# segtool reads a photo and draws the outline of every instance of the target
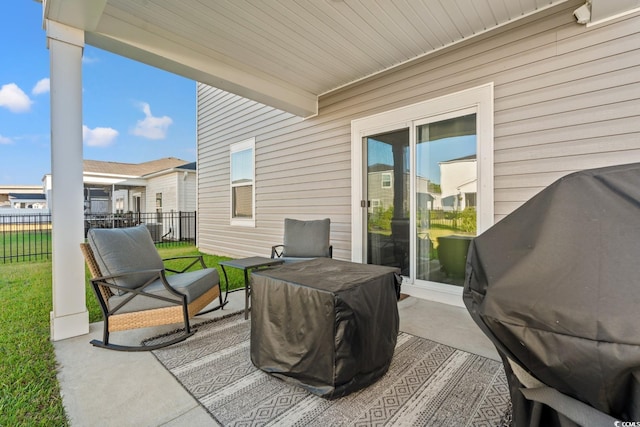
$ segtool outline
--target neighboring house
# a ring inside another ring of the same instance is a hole
[[[28,209],[46,209],[47,203],[45,194],[9,193],[8,196],[11,208]]]
[[[443,210],[450,211],[461,211],[468,207],[476,207],[477,203],[477,189],[478,185],[477,160],[475,154],[461,158],[440,162],[439,163],[441,179],[441,193]]]
[[[54,295],[75,295],[75,299],[54,298],[51,335],[57,340],[89,331],[84,296],[84,266],[77,250],[82,231],[67,225],[80,221],[82,214],[74,205],[83,189],[77,184],[82,174],[82,117],[67,111],[82,111],[82,50],[85,43],[197,80],[198,132],[198,245],[202,251],[237,257],[269,254],[272,244],[281,243],[284,217],[307,219],[330,217],[334,258],[365,263],[372,248],[367,233],[369,148],[376,146],[394,171],[389,182],[395,188],[390,240],[405,249],[394,256],[403,258],[403,293],[461,305],[461,287],[448,285],[419,269],[432,267],[431,234],[415,216],[430,203],[417,176],[436,182],[440,162],[475,154],[478,176],[457,184],[476,206],[478,233],[488,229],[556,179],[579,169],[640,161],[640,10],[634,0],[603,0],[487,0],[480,2],[407,1],[397,2],[338,1],[296,2],[204,2],[197,0],[149,2],[50,0],[43,3],[51,65],[52,172],[62,171],[54,202],[63,207],[54,211],[54,250],[69,256],[54,258]],[[409,189],[406,193],[396,178],[409,173]]]
[[[194,212],[196,208],[196,162],[190,163],[181,159],[170,157],[136,164],[104,161],[84,160],[83,172],[85,213],[98,214],[121,214],[129,212],[141,213],[184,212]],[[46,175],[44,179],[47,194],[51,191],[51,175]]]
[[[0,208],[38,209],[46,209],[47,205],[42,186],[32,185],[0,185]]]
[[[395,182],[395,175],[392,165],[376,164],[368,167],[367,189],[368,195],[368,206],[370,213],[377,209],[386,210],[394,206]],[[434,210],[442,209],[440,186],[421,176],[416,175],[416,195],[422,201],[421,205],[425,205]],[[410,190],[410,174],[403,172],[401,176],[402,182],[402,191],[406,195],[403,199],[403,209],[408,209],[410,199],[407,194]]]

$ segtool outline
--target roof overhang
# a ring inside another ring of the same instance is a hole
[[[83,184],[102,186],[111,186],[115,185],[119,186],[138,187],[143,187],[147,185],[146,179],[136,178],[110,177],[106,176],[99,176],[83,175]]]
[[[312,2],[248,0],[240,1],[162,0],[44,0],[44,19],[82,30],[86,43],[303,117],[318,114],[318,97],[522,18],[570,1],[578,7],[583,4],[572,0],[486,0],[475,2],[408,0],[380,3],[366,0],[325,0]],[[592,14],[591,21],[601,20],[639,6],[640,0],[591,0],[588,6]]]
[[[168,169],[161,171],[159,171],[152,173],[144,175],[144,179],[148,179],[169,174],[174,173],[183,173],[184,175],[195,174],[197,173],[197,171],[193,169],[185,169],[178,167],[174,168]]]
[[[590,0],[585,3],[585,6],[590,13],[588,16],[589,21],[586,23],[589,25],[595,25],[637,10],[640,8],[640,0]]]

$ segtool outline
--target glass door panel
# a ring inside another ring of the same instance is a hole
[[[416,127],[415,163],[416,167],[415,190],[416,220],[415,241],[416,266],[415,279],[445,283],[459,286],[463,285],[467,250],[471,239],[477,233],[476,206],[478,184],[476,149],[476,113],[455,118],[423,124]]]
[[[409,127],[364,138],[367,172],[367,263],[399,267],[405,276],[409,276],[411,267],[410,250],[410,164],[410,137]]]

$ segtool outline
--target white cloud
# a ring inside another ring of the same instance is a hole
[[[15,113],[29,112],[32,102],[32,100],[14,83],[4,84],[0,89],[0,107],[4,107]]]
[[[106,147],[112,145],[118,135],[118,131],[112,128],[98,127],[91,129],[85,125],[83,125],[83,140],[85,144],[89,146],[100,147]]]
[[[1,135],[0,136],[0,145],[3,144],[12,144],[13,142],[13,140],[11,138],[5,137]]]
[[[82,61],[83,64],[91,64],[99,62],[99,59],[96,57],[92,57],[88,56],[85,54],[83,54]]]
[[[33,88],[31,93],[34,95],[38,95],[42,94],[47,93],[50,91],[50,79],[48,78],[44,78],[40,80],[39,80]]]
[[[150,107],[148,103],[141,103],[140,106],[146,117],[142,120],[137,121],[136,125],[132,132],[135,135],[150,139],[156,140],[165,138],[169,127],[173,122],[171,118],[167,116],[159,117],[154,117],[151,113]]]

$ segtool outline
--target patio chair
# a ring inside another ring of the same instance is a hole
[[[330,219],[314,220],[305,221],[287,218],[284,219],[284,235],[283,244],[272,246],[271,258],[281,258],[288,262],[293,262],[322,257],[328,258],[332,258],[332,245],[330,245]]]
[[[215,268],[207,268],[201,256],[189,256],[161,259],[155,247],[149,231],[143,224],[136,227],[113,229],[91,229],[88,233],[88,243],[82,243],[81,248],[91,274],[91,284],[102,310],[104,321],[103,341],[91,340],[92,345],[114,350],[129,351],[152,350],[174,344],[187,338],[194,333],[189,324],[190,319],[217,298],[221,299],[219,275]],[[128,346],[113,344],[109,342],[111,332],[171,324],[180,322],[184,323],[184,331],[175,338],[156,345],[146,346]],[[192,259],[188,266],[180,270],[165,268],[164,261],[173,259]],[[191,267],[202,267],[195,271]]]

